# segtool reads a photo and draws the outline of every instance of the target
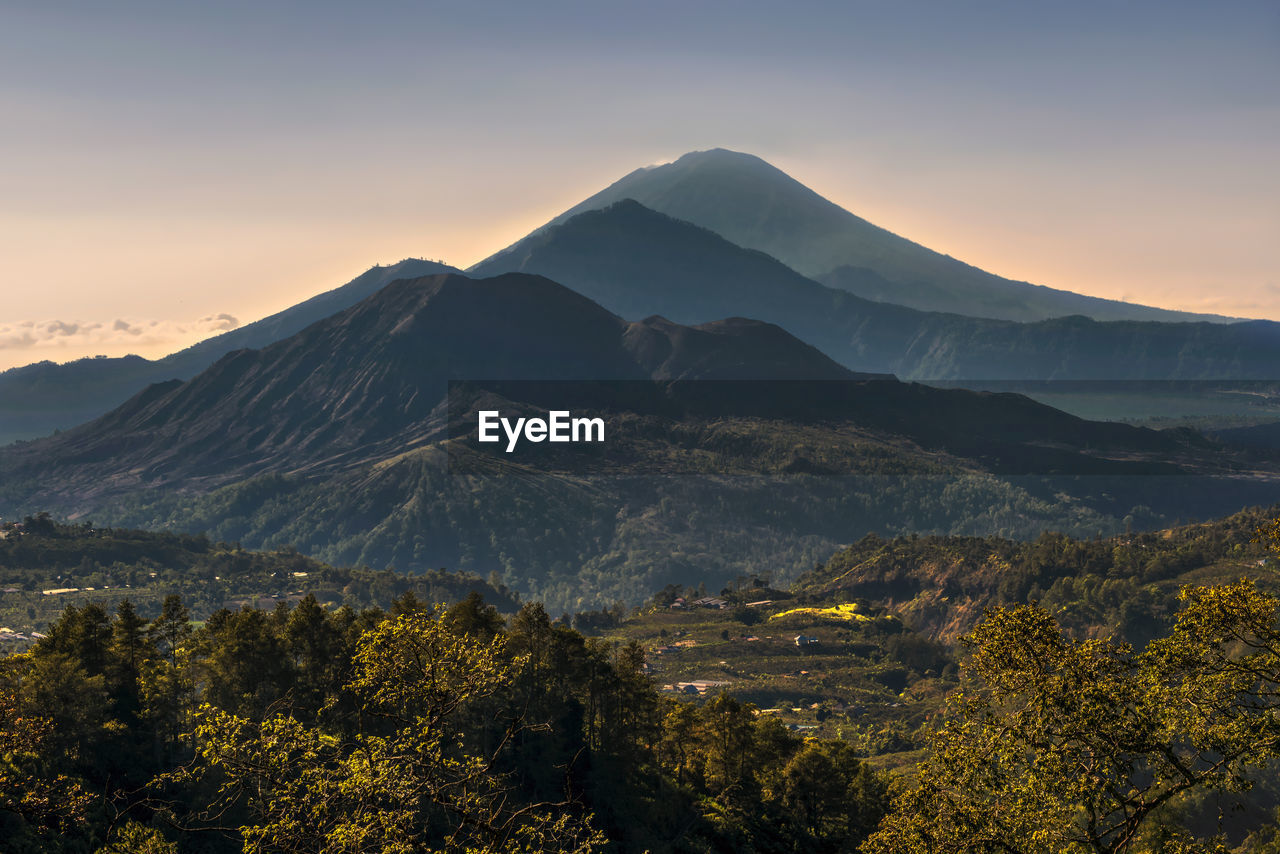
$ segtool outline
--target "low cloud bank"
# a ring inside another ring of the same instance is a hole
[[[0,367],[17,365],[48,359],[60,361],[101,354],[116,356],[132,353],[151,356],[163,355],[214,335],[237,328],[240,324],[237,318],[227,313],[220,313],[188,321],[124,318],[118,318],[112,321],[85,321],[49,320],[0,323]]]

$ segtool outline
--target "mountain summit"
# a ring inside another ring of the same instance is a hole
[[[1002,278],[913,242],[850,213],[756,156],[722,149],[688,153],[672,163],[638,169],[552,220],[543,228],[476,267],[523,254],[530,238],[581,213],[604,208],[630,198],[653,210],[710,229],[735,244],[769,254],[805,276],[868,299],[926,310],[1019,321],[1081,315],[1100,320],[1224,321],[1228,318],[1171,311],[1082,295]]]

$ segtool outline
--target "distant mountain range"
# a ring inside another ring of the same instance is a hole
[[[700,578],[719,583],[747,568],[797,571],[839,542],[852,541],[868,530],[1033,531],[1046,524],[1077,531],[1116,530],[1125,516],[1141,525],[1193,510],[1234,508],[1270,487],[1270,463],[1232,453],[1197,435],[1086,422],[1015,395],[939,389],[855,374],[773,324],[735,318],[692,327],[657,317],[628,322],[579,294],[538,275],[508,274],[481,280],[446,274],[392,283],[362,301],[265,348],[230,352],[191,380],[153,385],[110,413],[59,435],[0,449],[0,517],[46,510],[102,522],[200,530],[248,545],[291,545],[329,560],[411,570],[443,566],[497,574],[508,584],[567,608],[635,598],[670,581]],[[635,466],[620,476],[592,478],[512,470],[491,478],[449,472],[448,380],[751,380],[838,382],[837,398],[816,401],[813,417],[757,416],[753,390],[703,405],[694,418],[669,425],[638,419]],[[696,461],[708,476],[650,476],[673,457]],[[1185,492],[1175,485],[1191,475],[1210,475]]]
[[[669,164],[638,169],[555,218],[528,237],[473,268],[472,273],[498,268],[519,269],[529,245],[538,241],[542,232],[585,212],[606,208],[628,198],[656,211],[706,228],[741,247],[763,251],[805,276],[868,299],[926,310],[1021,322],[1080,314],[1097,320],[1228,321],[1226,317],[1174,311],[1097,298],[1002,278],[893,234],[841,208],[756,156],[720,149],[690,153]]]
[[[774,322],[856,371],[891,372],[905,378],[965,380],[1152,379],[1271,379],[1280,367],[1280,327],[1270,322],[1210,323],[1192,315],[1090,298],[1001,279],[887,232],[839,208],[758,158],[720,149],[690,154],[669,165],[637,170],[504,251],[471,268],[479,278],[503,272],[538,272],[581,292],[631,320],[657,314],[689,326],[736,316]],[[457,270],[436,262],[410,260],[388,267],[375,267],[351,282],[277,314],[153,362],[134,356],[80,360],[62,365],[44,362],[0,373],[0,444],[63,430],[103,414],[152,383],[193,377],[229,351],[268,346],[365,298],[392,281]],[[1098,322],[1083,316],[1141,319],[1145,321]]]
[[[420,259],[408,259],[392,265],[375,266],[348,283],[265,318],[205,340],[159,360],[148,360],[138,356],[86,358],[62,364],[45,361],[0,372],[0,444],[69,428],[105,413],[152,383],[191,378],[226,353],[243,348],[259,348],[282,339],[365,298],[394,280],[457,271],[448,265]]]
[[[473,275],[487,276],[511,270],[544,275],[570,287],[627,317],[657,313],[686,324],[736,314],[776,323],[851,368],[923,379],[1037,379],[1042,380],[1269,379],[1280,369],[1280,324],[1264,320],[1225,324],[1122,321],[1101,322],[1078,316],[1026,323],[923,311],[864,299],[810,280],[763,252],[741,248],[709,230],[653,211],[630,199],[600,210],[591,210],[535,233],[516,246],[471,268]]]

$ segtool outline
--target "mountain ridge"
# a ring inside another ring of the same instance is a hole
[[[1229,318],[1142,306],[1006,279],[895,234],[844,209],[755,155],[720,148],[687,153],[671,163],[637,169],[557,216],[522,239],[468,269],[474,271],[502,257],[519,256],[525,241],[578,215],[629,198],[668,216],[708,228],[740,247],[762,250],[803,275],[862,296],[925,310],[1010,320],[1029,321],[1079,314],[1099,319],[1229,322]]]
[[[391,265],[373,267],[344,285],[331,289],[259,320],[209,338],[160,359],[150,360],[132,354],[121,357],[92,357],[59,364],[47,360],[0,371],[0,446],[16,439],[28,439],[76,426],[108,411],[148,385],[172,378],[189,379],[226,353],[246,347],[260,347],[290,335],[366,297],[397,278],[408,278],[440,272],[461,272],[447,265],[423,259],[406,259]]]

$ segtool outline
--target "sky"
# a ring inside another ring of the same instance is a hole
[[[1274,2],[1025,2],[881,0],[770,3],[699,0],[628,2],[398,2],[123,0],[112,3],[0,1],[0,367],[98,354],[159,356],[342,284],[374,264],[421,256],[466,268],[637,167],[718,146],[757,154],[857,215],[925,245],[1004,276],[1098,296],[1187,310],[1280,320],[1280,9]]]

